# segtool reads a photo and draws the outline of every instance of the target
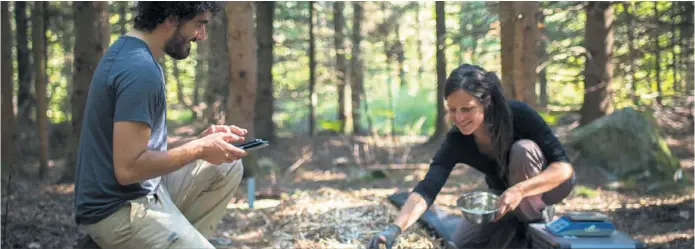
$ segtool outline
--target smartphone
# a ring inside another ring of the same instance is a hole
[[[234,145],[234,146],[244,150],[247,151],[251,151],[266,147],[270,144],[266,141],[261,139],[253,139],[251,140],[246,142],[235,144]]]

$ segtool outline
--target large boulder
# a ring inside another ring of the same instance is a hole
[[[680,162],[672,153],[664,140],[655,127],[653,118],[632,108],[628,107],[616,111],[609,115],[599,118],[584,126],[576,128],[569,133],[565,142],[567,146],[579,153],[577,164],[596,166],[611,173],[620,179],[638,179],[661,180],[672,179],[673,175],[680,167]]]

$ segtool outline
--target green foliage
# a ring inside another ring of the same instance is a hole
[[[555,125],[560,117],[563,117],[561,116],[567,113],[565,112],[539,112],[539,114],[545,121],[548,125]]]
[[[575,196],[579,196],[587,198],[592,198],[597,196],[601,193],[597,190],[583,185],[576,185],[574,189],[574,194]]]
[[[368,115],[373,120],[373,129],[380,133],[390,133],[393,128],[397,134],[429,135],[434,131],[437,93],[434,2],[405,3],[397,2],[382,3],[364,2],[363,39],[361,46],[361,56],[364,69],[364,86],[366,98],[362,98],[361,123],[366,129]],[[649,105],[655,102],[656,82],[655,68],[659,66],[661,86],[665,95],[679,94],[675,89],[684,84],[686,61],[685,52],[692,51],[692,45],[682,45],[681,40],[692,41],[692,37],[684,39],[679,28],[675,34],[678,44],[673,48],[671,27],[665,24],[684,22],[683,3],[663,2],[629,2],[635,9],[635,26],[628,27],[623,3],[614,4],[614,34],[612,99],[616,109],[633,105],[630,97],[633,93],[627,83],[629,68],[629,50],[627,46],[627,32],[630,27],[634,31],[637,56],[635,72],[636,95],[641,97],[641,104]],[[275,101],[274,121],[279,135],[304,135],[308,129],[308,83],[309,79],[308,50],[308,3],[295,1],[276,2],[274,41],[273,85]],[[583,75],[585,68],[585,52],[583,48],[586,14],[581,2],[541,2],[541,9],[545,17],[542,31],[547,43],[546,51],[550,57],[546,69],[550,104],[554,106],[568,106],[576,110],[582,105],[584,92]],[[446,2],[446,74],[462,63],[478,64],[490,71],[501,73],[500,56],[499,20],[495,2]],[[47,32],[48,117],[52,123],[70,121],[70,99],[73,69],[74,23],[71,2],[52,2]],[[316,39],[316,90],[318,101],[316,108],[316,121],[319,129],[337,131],[341,124],[337,119],[337,97],[332,2],[317,2],[315,31]],[[165,59],[169,119],[178,123],[192,122],[193,115],[186,103],[180,103],[176,93],[182,92],[187,101],[192,100],[196,79],[197,48],[193,43],[190,58],[176,62],[180,71],[178,78],[173,75],[173,59]],[[404,49],[404,83],[400,82],[397,61],[386,57],[384,45],[395,44],[397,26]],[[349,64],[353,23],[353,4],[345,3],[344,22],[346,56]],[[120,2],[110,4],[111,44],[120,36]],[[549,124],[554,124],[562,113],[540,113]],[[126,10],[127,30],[132,28],[133,10]],[[396,12],[395,22],[399,25],[381,25]],[[655,35],[660,47],[660,61],[656,61]],[[675,59],[680,61],[675,75],[672,66]],[[673,7],[679,7],[679,14],[672,18]],[[198,86],[204,93],[206,82],[199,82]],[[653,16],[655,3],[660,13],[658,17]],[[670,99],[664,98],[664,104],[671,104]],[[14,71],[18,67],[14,58]],[[12,17],[11,26],[16,27]],[[376,30],[383,26],[389,29]],[[32,12],[29,4],[27,12]]]

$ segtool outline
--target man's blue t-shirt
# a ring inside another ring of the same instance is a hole
[[[111,45],[99,62],[92,79],[86,102],[80,136],[76,166],[75,195],[75,219],[78,224],[93,224],[113,213],[128,201],[154,192],[160,182],[160,177],[124,186],[118,183],[115,176],[113,164],[113,128],[116,121],[134,121],[146,123],[151,129],[148,150],[167,151],[166,103],[164,79],[161,68],[153,56],[147,44],[139,38],[128,36],[122,36]]]

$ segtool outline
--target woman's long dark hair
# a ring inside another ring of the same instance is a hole
[[[492,72],[487,72],[479,66],[467,64],[463,64],[452,71],[445,83],[444,90],[444,99],[459,90],[465,90],[473,96],[477,98],[484,107],[484,126],[490,137],[494,150],[495,159],[499,165],[500,176],[506,179],[509,151],[513,142],[513,118],[509,106],[505,97],[504,97],[500,81],[496,74]]]

